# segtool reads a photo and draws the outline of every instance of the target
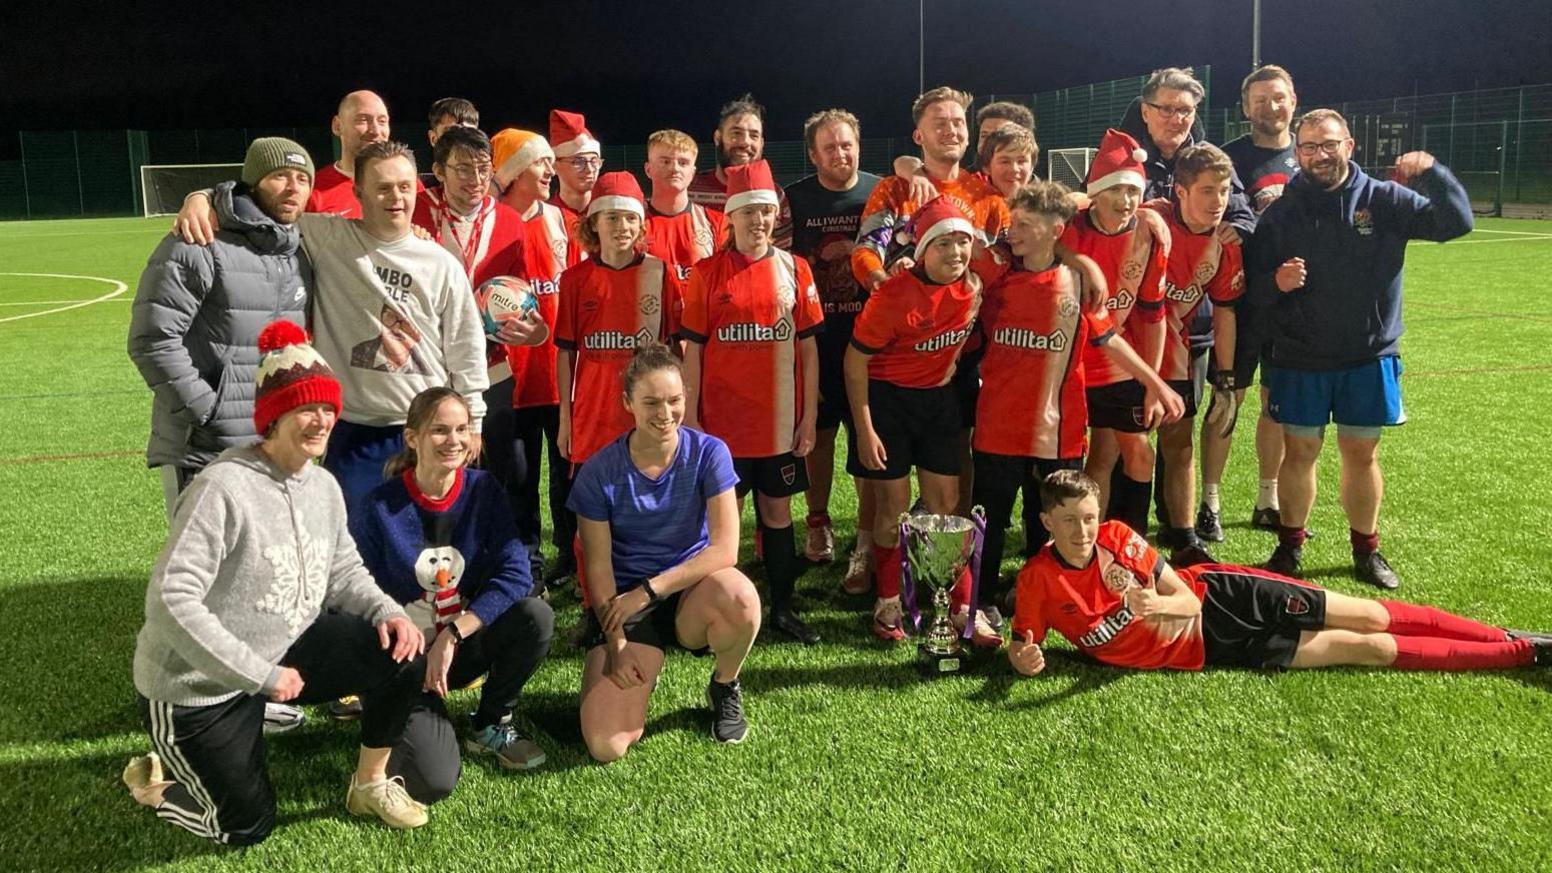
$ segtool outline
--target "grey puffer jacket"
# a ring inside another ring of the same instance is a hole
[[[258,357],[257,336],[266,324],[281,317],[305,326],[312,269],[301,252],[297,227],[281,224],[264,214],[242,186],[230,181],[216,187],[213,200],[220,224],[215,242],[209,246],[190,245],[171,233],[153,252],[136,288],[127,351],[154,394],[147,458],[149,466],[174,465],[197,470],[212,461],[224,449],[255,441],[252,419]]]

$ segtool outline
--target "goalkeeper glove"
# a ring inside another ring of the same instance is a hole
[[[1214,370],[1209,378],[1213,387],[1211,399],[1206,415],[1206,421],[1218,430],[1219,436],[1227,438],[1232,434],[1236,424],[1239,401],[1237,391],[1237,381],[1233,370]]]

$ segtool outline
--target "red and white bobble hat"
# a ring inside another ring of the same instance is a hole
[[[725,168],[728,198],[725,205],[725,213],[731,213],[746,206],[760,204],[779,206],[780,202],[777,186],[768,163],[762,159],[751,163]]]
[[[306,330],[288,320],[277,320],[266,326],[258,337],[260,359],[256,378],[254,420],[255,429],[262,437],[274,422],[287,413],[300,407],[318,403],[330,404],[338,415],[342,405],[341,386],[329,366],[309,342]]]
[[[645,196],[633,173],[621,171],[602,174],[599,178],[586,212],[589,217],[606,210],[619,210],[633,212],[644,220],[646,216],[645,209]]]
[[[934,239],[950,233],[967,233],[973,240],[977,235],[977,229],[963,210],[947,197],[941,195],[925,203],[916,213],[912,221],[912,235],[915,240],[914,258],[920,262],[928,246]]]
[[[555,154],[545,138],[534,132],[508,127],[491,136],[492,156],[497,184],[504,188],[514,179],[535,162],[544,158],[554,158]]]
[[[1086,193],[1092,195],[1116,185],[1129,184],[1146,190],[1146,174],[1143,163],[1148,156],[1136,140],[1126,133],[1110,128],[1105,134],[1087,176]]]
[[[557,158],[564,158],[585,153],[601,154],[601,146],[586,127],[585,119],[582,114],[556,109],[551,111],[549,118],[549,142]]]

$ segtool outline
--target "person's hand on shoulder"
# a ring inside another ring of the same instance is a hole
[[[185,242],[193,245],[208,246],[214,241],[218,220],[213,204],[209,196],[202,191],[196,191],[187,196],[174,219],[171,231]]]

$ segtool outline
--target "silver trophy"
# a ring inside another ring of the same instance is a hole
[[[914,627],[920,629],[920,616],[916,602],[915,583],[920,582],[933,592],[933,614],[919,649],[922,669],[929,675],[960,672],[965,664],[961,634],[955,631],[950,620],[950,592],[968,565],[972,570],[971,615],[977,606],[979,561],[984,533],[984,510],[976,506],[970,518],[953,515],[921,514],[901,514],[902,596]],[[968,622],[964,634],[969,635],[972,623]]]

